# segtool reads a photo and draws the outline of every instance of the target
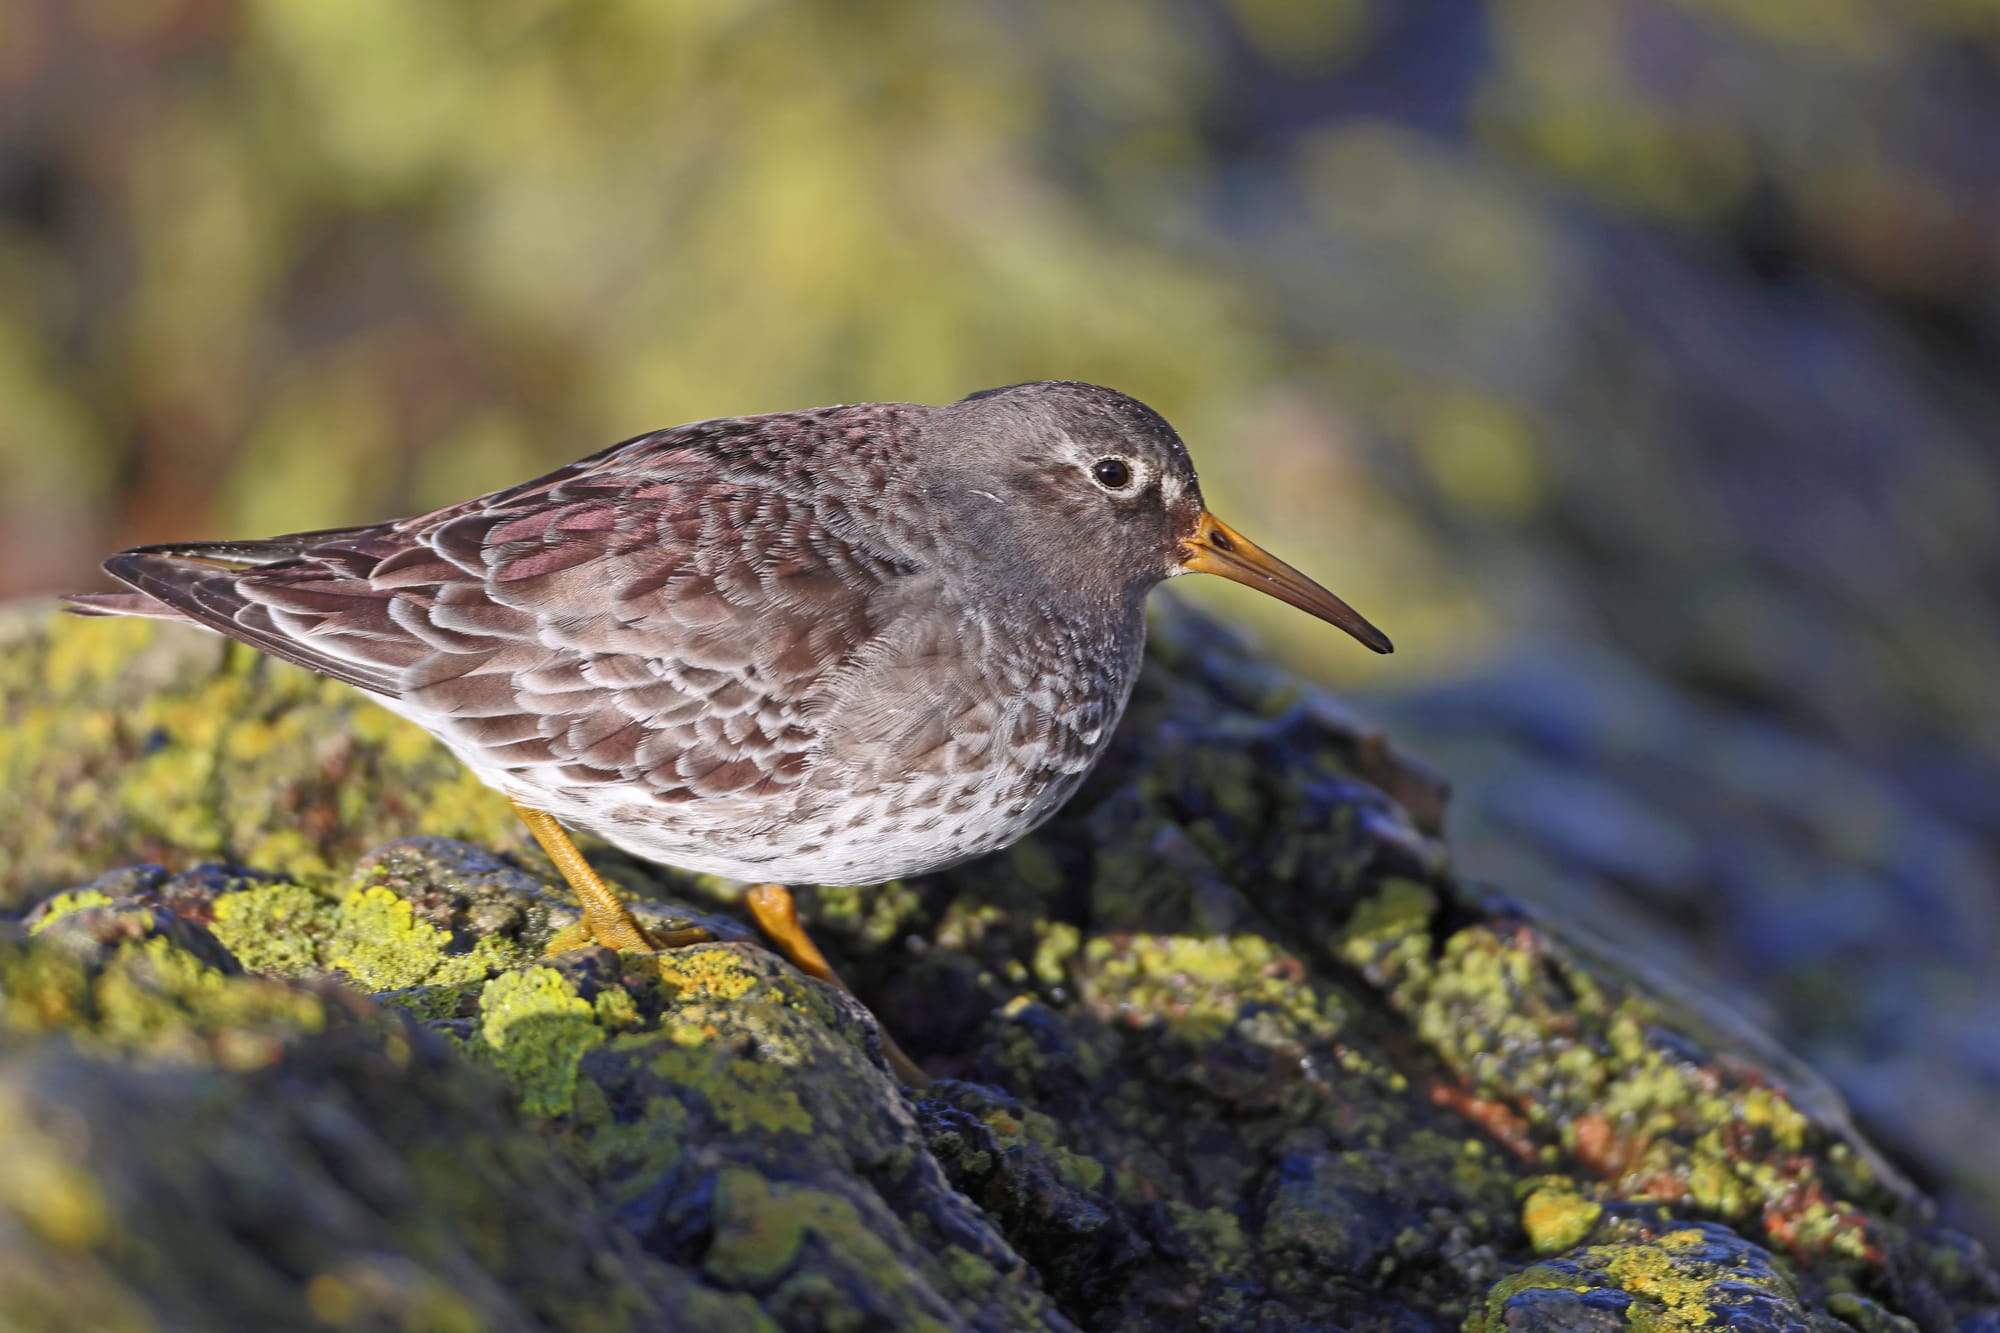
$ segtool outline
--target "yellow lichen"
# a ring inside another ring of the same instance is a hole
[[[593,1008],[556,969],[540,966],[502,974],[487,984],[480,998],[480,1037],[487,1055],[515,1086],[525,1111],[547,1117],[566,1113],[573,1107],[578,1065],[585,1053],[604,1042],[605,1034],[596,1024]]]
[[[1569,1250],[1583,1241],[1602,1214],[1602,1204],[1580,1195],[1570,1182],[1551,1182],[1533,1190],[1523,1202],[1521,1212],[1522,1225],[1535,1252],[1546,1256]]]
[[[338,918],[324,952],[327,966],[348,973],[362,989],[372,991],[398,990],[421,985],[452,985],[481,980],[495,970],[525,961],[526,949],[500,937],[484,937],[465,950],[454,949],[451,933],[416,917],[412,903],[379,884],[351,893],[341,902]]]
[[[670,995],[683,1001],[710,1001],[726,1003],[740,999],[757,986],[760,976],[745,965],[735,949],[724,945],[695,945],[663,952],[655,957],[658,975]]]
[[[333,903],[325,896],[305,886],[290,883],[259,886],[218,896],[213,905],[212,932],[248,970],[275,975],[302,976],[323,970],[320,951],[332,931],[337,914]]]
[[[39,933],[61,918],[86,909],[112,905],[113,899],[106,894],[92,890],[80,890],[55,894],[41,906],[39,917],[31,927],[31,935]]]
[[[1078,996],[1103,1018],[1131,1026],[1162,1029],[1190,1045],[1211,1041],[1254,1011],[1273,1021],[1285,1039],[1334,1040],[1346,1020],[1339,997],[1327,990],[1296,984],[1305,967],[1294,954],[1261,934],[1244,933],[1219,937],[1188,935],[1093,936],[1082,948]]]

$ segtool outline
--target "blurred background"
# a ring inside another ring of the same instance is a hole
[[[1189,438],[1216,510],[1338,590],[1396,637],[1398,654],[1378,661],[1309,619],[1209,579],[1176,584],[1352,698],[1453,777],[1460,865],[1750,1014],[1833,1078],[1869,1129],[1972,1230],[2000,1239],[2000,70],[2000,7],[1987,0],[996,0],[740,4],[235,0],[9,0],[0,6],[0,596],[94,586],[101,554],[136,541],[254,535],[394,516],[505,485],[639,431],[702,417],[882,398],[945,401],[977,388],[1045,376],[1105,381],[1153,402]]]

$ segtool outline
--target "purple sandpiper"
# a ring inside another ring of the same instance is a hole
[[[840,984],[798,924],[785,884],[871,884],[933,870],[1010,844],[1051,816],[1104,751],[1140,670],[1149,589],[1191,570],[1232,578],[1324,619],[1385,654],[1391,642],[1343,602],[1206,512],[1186,447],[1161,415],[1125,394],[1089,384],[1049,381],[988,390],[947,406],[877,403],[704,421],[639,436],[523,484],[400,521],[248,541],[157,544],[115,554],[104,567],[133,591],[74,595],[73,610],[189,621],[363,690],[434,735],[512,802],[583,904],[582,921],[557,947],[591,943],[642,951],[690,941],[646,931],[573,846],[563,826],[584,829],[644,859],[755,884],[747,902],[761,925],[805,971]]]

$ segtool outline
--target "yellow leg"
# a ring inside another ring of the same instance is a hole
[[[784,885],[764,884],[749,888],[744,901],[758,926],[784,956],[803,972],[851,995],[851,991],[833,969],[799,920],[794,899]],[[922,1089],[930,1084],[929,1076],[904,1052],[885,1029],[882,1034],[886,1056],[893,1071],[908,1085]]]
[[[673,932],[650,932],[643,928],[624,903],[596,873],[559,823],[547,813],[514,802],[514,808],[575,894],[582,909],[582,921],[552,941],[548,952],[552,954],[599,944],[624,952],[648,952],[703,942],[712,938],[709,932],[698,927]]]
[[[549,954],[599,944],[625,952],[648,952],[705,942],[714,938],[707,930],[697,927],[671,932],[650,932],[640,925],[627,906],[595,872],[559,823],[549,814],[514,802],[514,808],[577,897],[583,913],[580,923],[551,942]],[[852,995],[803,927],[791,894],[782,885],[768,884],[752,887],[745,900],[754,920],[784,956],[803,972]],[[909,1085],[920,1088],[928,1086],[930,1077],[883,1031],[884,1050],[893,1071]]]

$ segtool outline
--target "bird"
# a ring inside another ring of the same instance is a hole
[[[986,390],[942,406],[882,402],[706,420],[640,435],[521,484],[401,520],[243,541],[194,541],[132,547],[103,562],[124,590],[70,595],[72,612],[186,621],[359,689],[437,738],[513,806],[580,901],[582,919],[550,949],[594,945],[641,952],[693,942],[707,933],[649,931],[591,867],[566,830],[579,828],[645,860],[747,883],[750,914],[796,965],[834,986],[842,983],[799,923],[788,885],[871,885],[943,868],[1011,844],[1053,815],[1104,753],[1141,669],[1148,593],[1165,580],[1196,571],[1244,583],[1340,628],[1380,654],[1391,641],[1343,601],[1208,512],[1184,441],[1156,410],[1110,387],[1051,379]]]

